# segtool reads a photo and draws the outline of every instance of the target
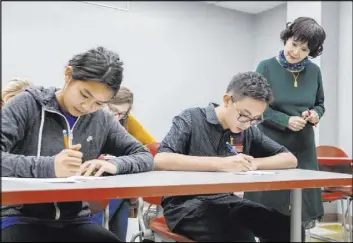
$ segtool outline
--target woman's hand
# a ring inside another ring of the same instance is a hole
[[[291,116],[288,122],[288,128],[291,130],[296,132],[302,130],[305,126],[307,122],[307,121],[300,117],[296,116],[292,116],[292,118]]]
[[[302,114],[303,119],[304,119],[314,124],[317,124],[319,121],[319,116],[315,110],[312,110],[308,111],[304,111]]]

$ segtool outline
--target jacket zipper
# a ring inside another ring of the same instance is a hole
[[[59,115],[63,117],[64,118],[68,129],[69,141],[72,141],[73,135],[73,129],[75,126],[80,117],[78,117],[73,126],[71,130],[70,127],[70,126],[65,116],[58,112],[49,110],[45,110],[48,112],[54,113]],[[58,202],[54,202],[55,210],[55,220],[59,220],[61,215],[61,212],[59,207],[57,203]],[[72,146],[72,144],[69,144],[69,146]]]

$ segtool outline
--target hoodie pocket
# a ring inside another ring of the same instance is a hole
[[[82,209],[82,201],[76,201],[72,202],[58,202],[57,205],[59,207],[60,213],[60,219],[68,219],[77,218]]]
[[[19,209],[25,216],[37,218],[48,219],[54,219],[55,217],[55,211],[56,213],[55,207],[53,203],[42,203],[40,204],[24,204],[22,208]]]

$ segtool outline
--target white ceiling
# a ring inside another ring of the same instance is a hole
[[[285,3],[287,1],[262,1],[264,2],[256,1],[208,1],[204,1],[207,3],[226,8],[232,9],[249,13],[256,14],[262,12],[280,5]]]

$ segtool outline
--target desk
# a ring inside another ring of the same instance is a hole
[[[351,175],[298,169],[291,169],[289,170],[277,170],[278,174],[268,175],[237,175],[232,173],[220,172],[193,172],[171,171],[155,171],[135,174],[111,176],[104,179],[74,184],[64,184],[32,183],[17,181],[10,181],[2,180],[2,189],[1,196],[3,205],[10,204],[16,204],[72,201],[93,200],[98,200],[116,198],[128,198],[162,196],[207,194],[218,193],[231,193],[235,191],[260,191],[290,189],[292,191],[291,196],[291,205],[292,210],[291,219],[291,241],[301,242],[301,224],[302,188],[317,188],[333,186],[340,186],[351,185],[352,181]]]

